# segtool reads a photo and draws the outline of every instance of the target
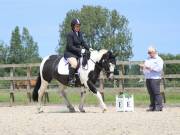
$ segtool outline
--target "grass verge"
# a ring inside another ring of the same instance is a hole
[[[135,105],[140,105],[138,106],[144,105],[148,105],[149,103],[149,96],[146,91],[147,90],[142,91],[130,91],[126,93],[133,94],[134,96]],[[172,91],[165,91],[166,99],[167,103],[165,104],[170,105],[180,105],[180,91],[174,91],[170,90]],[[68,89],[67,91],[67,95],[71,103],[75,104],[79,104],[80,100],[80,91],[77,89]],[[105,103],[109,105],[115,105],[115,97],[118,93],[117,91],[108,89],[105,89],[104,93],[105,95]],[[54,90],[49,90],[49,96],[50,102],[47,104],[64,104],[64,102],[61,96],[59,96],[58,92]],[[20,104],[24,105],[28,104],[27,93],[24,91],[19,91],[15,92],[15,104]],[[99,103],[96,97],[93,93],[87,91],[86,97],[85,100],[85,104],[92,105],[98,105]],[[5,91],[0,91],[0,103],[8,103],[9,101],[9,92]]]

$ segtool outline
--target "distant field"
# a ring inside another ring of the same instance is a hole
[[[135,104],[140,106],[149,104],[149,97],[146,91],[147,90],[139,91],[135,90],[137,91],[130,91],[127,93],[135,95],[134,96]],[[165,104],[170,105],[180,105],[180,91],[179,91],[167,90],[169,91],[165,91],[167,103]],[[77,89],[67,89],[67,94],[70,100],[73,104],[78,104],[80,101],[80,91]],[[109,105],[114,105],[115,103],[115,97],[118,93],[117,91],[108,89],[105,89],[105,103]],[[27,94],[26,92],[18,91],[16,92],[15,93],[15,104],[20,104],[24,105],[28,104]],[[53,90],[49,90],[49,94],[50,102],[49,104],[64,104],[62,97],[60,97],[57,91]],[[86,97],[86,99],[85,104],[92,105],[97,105],[99,104],[96,98],[92,93],[88,91]],[[10,102],[9,101],[9,92],[5,91],[0,91],[0,102],[1,104]]]

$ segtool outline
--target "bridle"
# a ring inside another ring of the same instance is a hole
[[[107,75],[108,74],[115,73],[112,71],[106,71],[105,68],[102,67],[97,64],[98,63],[93,60],[94,59],[89,58],[95,65],[96,66],[101,70]],[[86,70],[88,69],[83,68]],[[102,60],[105,61],[107,60]],[[85,55],[87,55],[86,53]],[[107,64],[107,62],[105,63]],[[107,66],[109,65],[105,65]],[[88,52],[89,52],[89,51],[88,50]]]
[[[90,58],[91,61],[100,69],[105,73],[108,74],[114,73],[115,72],[109,71],[107,71],[96,63],[95,61]],[[103,69],[105,70],[102,70]]]

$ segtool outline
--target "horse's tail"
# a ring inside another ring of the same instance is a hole
[[[34,88],[32,98],[33,96],[33,101],[36,101],[37,103],[38,99],[38,92],[41,85],[41,79],[40,74],[39,72],[38,76],[35,87]]]

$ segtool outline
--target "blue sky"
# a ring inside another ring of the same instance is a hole
[[[144,60],[147,56],[147,48],[151,45],[155,46],[160,53],[165,53],[180,54],[180,7],[179,9],[180,1],[178,0],[117,0],[54,0],[0,0],[0,40],[4,41],[5,43],[9,44],[10,39],[12,30],[18,25],[22,30],[23,25],[28,28],[35,41],[38,42],[40,56],[44,57],[45,56],[51,54],[55,54],[55,50],[58,45],[59,35],[58,31],[59,27],[65,17],[67,12],[72,9],[80,9],[84,5],[99,5],[106,8],[110,10],[115,9],[121,14],[127,17],[129,21],[129,27],[133,35],[133,39],[132,43],[134,56],[131,60]]]

